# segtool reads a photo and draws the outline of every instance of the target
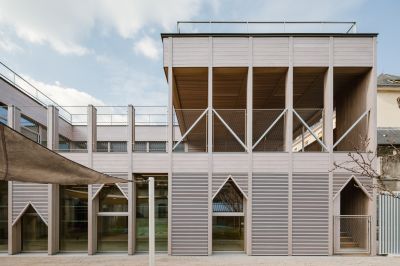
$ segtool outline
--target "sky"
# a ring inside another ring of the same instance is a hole
[[[396,0],[264,0],[77,0],[0,0],[0,61],[22,76],[62,106],[84,106],[88,104],[114,106],[129,105],[167,105],[167,84],[162,66],[162,44],[160,32],[176,32],[176,20],[231,20],[250,21],[254,20],[275,21],[289,20],[310,21],[357,21],[357,32],[378,33],[378,73],[400,74],[400,17],[397,13],[400,9],[400,1]]]

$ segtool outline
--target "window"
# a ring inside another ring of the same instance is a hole
[[[115,185],[104,185],[99,194],[99,211],[97,219],[97,244],[99,252],[104,252],[127,251],[128,247],[128,201],[119,188]]]
[[[75,151],[79,152],[80,151],[82,152],[87,151],[87,142],[85,141],[75,141],[71,142],[71,151]]]
[[[0,105],[0,123],[7,124],[8,122],[7,123],[8,110],[7,106],[2,106],[1,102]]]
[[[156,176],[155,179],[155,247],[156,251],[167,251],[168,235],[168,180],[167,176]],[[148,251],[148,215],[149,211],[148,198],[148,183],[140,182],[147,180],[148,176],[137,176],[135,180],[139,182],[136,184],[136,251],[140,252],[143,251]]]
[[[60,186],[60,251],[87,251],[88,223],[88,187],[85,185],[79,186],[72,185],[70,186]]]
[[[110,142],[110,152],[127,152],[127,142],[120,141],[116,141],[114,142]]]
[[[149,142],[149,152],[166,152],[166,142],[164,141],[151,141],[153,142]]]
[[[22,251],[41,251],[46,252],[48,247],[47,248],[48,242],[48,230],[47,226],[43,221],[39,215],[33,208],[32,206],[29,206],[25,213],[23,214],[21,224],[22,222],[22,234],[21,232]]]
[[[175,147],[174,152],[185,152],[185,147],[184,142],[180,142],[176,148]],[[173,145],[176,145],[177,142],[175,141],[174,140]]]
[[[230,178],[220,190],[213,200],[213,241],[213,251],[244,251],[244,224],[243,201],[243,195],[231,178]]]
[[[0,252],[4,252],[7,251],[8,235],[8,182],[6,181],[0,181]]]
[[[22,115],[20,121],[21,130],[21,134],[22,134],[33,141],[38,142],[40,142],[39,131],[39,124],[30,119],[29,118]]]
[[[62,151],[69,151],[71,147],[71,142],[70,140],[66,138],[61,135],[59,135],[59,142],[58,149]]]
[[[143,141],[135,141],[134,144],[134,152],[147,152],[147,142]]]
[[[106,141],[97,141],[96,151],[99,152],[108,152],[108,142]]]

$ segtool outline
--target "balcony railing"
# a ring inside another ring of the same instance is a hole
[[[256,33],[325,33],[323,32],[332,33],[356,33],[356,22],[352,21],[177,21],[177,33]]]

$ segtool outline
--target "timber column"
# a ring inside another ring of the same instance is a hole
[[[59,184],[48,184],[48,254],[53,255],[59,252]],[[54,106],[48,106],[47,113],[47,148],[51,150],[55,150],[58,148],[59,138],[59,128],[58,124],[59,120],[58,113],[58,109]]]
[[[16,226],[13,226],[13,182],[8,180],[8,254],[11,255],[18,253],[21,249],[20,236],[20,230],[17,229]],[[8,106],[7,117],[8,126],[19,132],[20,132],[20,128],[21,110],[13,105]]]

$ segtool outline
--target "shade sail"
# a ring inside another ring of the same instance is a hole
[[[101,173],[70,160],[44,147],[1,123],[0,124],[0,180],[9,181],[17,181],[37,183],[45,183],[65,185],[96,184],[129,182],[128,180],[114,177]]]

